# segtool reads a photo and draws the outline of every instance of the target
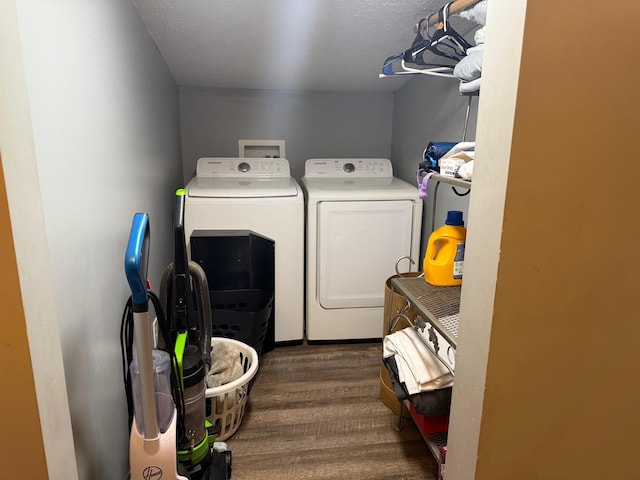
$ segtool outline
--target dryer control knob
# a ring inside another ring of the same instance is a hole
[[[343,170],[347,173],[352,173],[355,171],[355,167],[353,163],[346,163],[345,165],[344,163]]]
[[[241,172],[245,173],[250,171],[251,167],[249,163],[245,162],[241,162],[238,166],[238,170]]]

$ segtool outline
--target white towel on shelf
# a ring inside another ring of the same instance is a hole
[[[471,181],[472,179],[473,174],[474,160],[470,160],[472,161],[467,162],[459,167],[457,171],[457,176],[458,176],[464,180]]]
[[[399,380],[404,383],[410,395],[433,390],[453,386],[453,376],[449,371],[428,349],[413,328],[408,327],[386,336],[383,341],[383,356],[386,358],[394,356],[398,369]]]
[[[459,87],[459,92],[462,93],[471,93],[475,92],[479,90],[481,86],[481,78],[480,78],[467,82],[460,82]]]

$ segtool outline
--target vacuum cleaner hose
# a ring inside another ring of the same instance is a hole
[[[188,265],[190,278],[194,288],[198,310],[199,342],[199,346],[203,355],[208,370],[210,366],[211,339],[212,331],[212,317],[208,283],[206,275],[201,266],[195,262],[189,261]],[[162,275],[160,289],[160,300],[166,311],[168,322],[172,319],[171,290],[172,281],[174,270],[174,264],[170,263],[166,268]]]
[[[204,355],[204,359],[207,366],[207,372],[211,363],[211,359],[210,355],[211,351],[212,323],[212,312],[210,300],[208,281],[205,272],[197,262],[189,261],[189,272],[194,284],[199,311],[200,331],[200,348]]]

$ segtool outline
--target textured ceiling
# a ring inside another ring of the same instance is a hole
[[[369,92],[392,91],[401,87],[408,77],[378,78],[378,74],[385,59],[408,48],[414,39],[413,27],[416,22],[439,8],[445,1],[421,0],[132,0],[179,86],[320,91],[346,91]]]

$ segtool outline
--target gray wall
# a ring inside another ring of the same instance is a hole
[[[182,137],[184,178],[186,183],[194,174],[197,159],[206,156],[238,156],[238,139],[265,139],[286,140],[286,156],[290,163],[293,177],[300,179],[304,173],[305,159],[321,157],[378,157],[389,158],[391,151],[391,140],[393,97],[392,93],[309,93],[272,91],[180,88],[180,116]]]
[[[415,185],[418,164],[422,161],[423,152],[430,141],[446,141],[461,142],[468,99],[458,94],[458,81],[453,79],[424,75],[414,77],[394,94],[392,149],[391,159],[393,160],[395,175]],[[463,210],[466,223],[469,197],[457,197],[449,186],[441,184],[438,190],[435,217],[435,228],[441,226],[445,221],[447,209]],[[427,197],[424,204],[423,219],[423,238],[421,251],[423,256],[426,242],[431,231],[435,182],[431,182],[428,186]],[[478,98],[474,97],[472,103],[466,137],[466,141],[474,141],[475,137]],[[460,193],[464,193],[466,189],[457,189]]]
[[[124,479],[128,468],[128,438],[127,413],[121,370],[119,334],[122,311],[129,294],[123,270],[124,253],[134,212],[149,212],[152,232],[149,277],[157,288],[162,271],[170,259],[171,242],[170,231],[173,190],[181,184],[178,94],[175,84],[136,10],[128,0],[98,0],[83,2],[71,0],[18,2],[18,17],[47,236],[39,239],[50,252],[52,277],[80,479]],[[48,339],[30,339],[32,348]]]
[[[394,94],[316,93],[245,90],[180,88],[180,116],[184,181],[188,182],[194,175],[197,159],[204,156],[238,156],[238,139],[284,139],[286,143],[286,155],[290,163],[293,176],[300,179],[304,172],[304,160],[316,157],[383,157],[392,159],[395,175],[413,184],[416,180],[416,171],[424,149],[430,141],[461,141],[468,98],[459,95],[457,80],[431,76],[415,76]],[[462,209],[466,218],[469,197],[457,197],[448,186],[440,185],[435,220],[436,227],[443,224],[448,209]],[[429,236],[432,220],[434,183],[429,188],[423,216],[423,244]],[[478,99],[473,98],[466,140],[474,141]]]

